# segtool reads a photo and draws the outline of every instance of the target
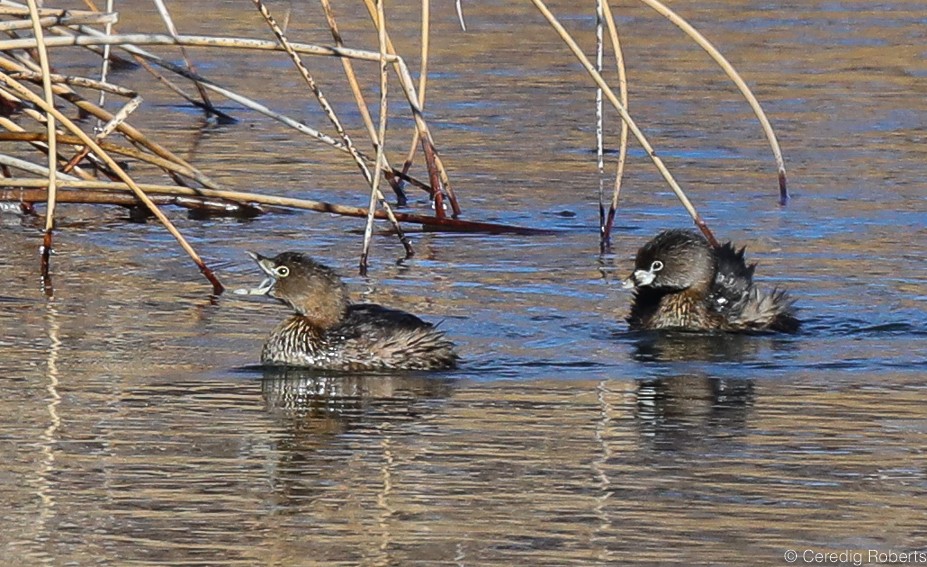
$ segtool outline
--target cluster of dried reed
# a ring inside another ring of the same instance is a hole
[[[542,0],[531,0],[567,45],[598,87],[596,100],[597,136],[597,151],[599,170],[604,172],[604,152],[602,94],[619,113],[622,118],[618,161],[613,193],[609,208],[606,214],[600,189],[600,248],[607,249],[618,203],[627,152],[628,130],[632,132],[660,173],[692,218],[696,225],[714,246],[719,245],[715,237],[628,112],[628,94],[626,73],[623,54],[613,15],[608,0],[596,0],[596,65],[592,64],[569,33],[560,23]],[[705,50],[735,84],[756,115],[770,144],[777,164],[780,204],[785,204],[789,199],[784,161],[778,141],[769,121],[755,96],[731,64],[706,38],[684,19],[658,0],[639,0],[679,28]],[[607,26],[616,62],[620,99],[603,77],[603,21]]]
[[[50,290],[48,259],[52,244],[57,202],[104,203],[145,207],[177,240],[220,294],[224,287],[158,206],[167,204],[196,209],[207,214],[260,215],[263,206],[291,207],[367,218],[360,264],[362,274],[366,269],[374,217],[388,219],[410,257],[415,252],[400,223],[407,222],[451,230],[531,233],[529,229],[459,219],[461,210],[422,110],[426,92],[429,39],[429,0],[422,0],[422,30],[420,76],[417,86],[403,58],[397,54],[388,34],[382,0],[363,0],[378,35],[377,51],[345,47],[330,1],[320,0],[335,45],[327,46],[290,42],[262,0],[252,0],[277,40],[180,35],[163,0],[154,0],[168,34],[119,34],[113,29],[118,17],[110,0],[104,12],[86,0],[87,10],[40,9],[35,0],[22,3],[0,0],[0,66],[0,141],[29,144],[47,158],[45,165],[0,153],[0,201],[19,201],[25,209],[35,202],[47,202],[41,272]],[[128,118],[143,100],[135,91],[108,82],[109,67],[121,64],[142,66],[185,100],[224,121],[231,118],[211,103],[210,92],[280,122],[350,156],[371,189],[368,209],[315,201],[235,191],[222,187],[194,166],[130,125]],[[184,47],[285,51],[325,113],[337,136],[330,136],[198,74]],[[608,0],[598,0],[598,66],[593,65],[541,0],[531,0],[580,61],[599,88],[598,128],[601,133],[602,92],[623,118],[618,169],[609,212],[600,204],[602,246],[606,246],[616,210],[630,129],[707,238],[715,239],[628,112],[628,93],[620,44]],[[355,145],[306,64],[306,56],[339,57],[375,156],[366,155]],[[414,119],[415,129],[411,147],[401,167],[394,167],[383,148],[387,129],[387,87],[391,69]],[[727,61],[691,26],[656,0],[641,0],[680,27],[710,53],[744,93],[763,125],[779,164],[781,200],[787,200],[784,166],[775,136],[755,98]],[[76,45],[99,54],[102,61],[99,79],[54,74],[49,49]],[[381,189],[381,178],[390,185],[400,205],[407,201],[402,187],[410,185],[426,190],[434,202],[434,216],[393,211]],[[353,67],[353,60],[379,63],[379,124],[374,124]],[[147,163],[161,169],[174,183],[137,183],[113,156]],[[602,22],[606,22],[618,65],[619,97],[602,77]],[[100,125],[88,134],[58,109],[66,105],[75,106],[81,115],[95,117]],[[145,45],[177,46],[186,64],[179,66],[140,47]],[[408,174],[420,146],[429,181],[423,182]],[[125,100],[117,113],[103,108],[108,94]],[[163,72],[192,82],[198,94],[190,94]],[[86,92],[99,93],[97,103],[89,101]],[[601,169],[603,140],[598,136]],[[31,121],[32,129],[24,127],[23,121]],[[446,200],[452,214],[446,217]],[[36,123],[45,131],[34,132]],[[21,37],[21,29],[32,33]]]

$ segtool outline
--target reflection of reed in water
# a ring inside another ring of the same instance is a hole
[[[641,435],[652,442],[654,448],[673,450],[702,446],[712,440],[728,440],[732,437],[743,435],[746,431],[748,419],[755,401],[753,380],[735,379],[724,379],[693,375],[640,382],[637,391],[636,418]]]

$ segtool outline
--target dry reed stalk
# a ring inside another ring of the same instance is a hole
[[[7,129],[10,132],[6,133],[0,132],[0,141],[5,136],[22,136],[21,140],[29,142],[39,151],[47,155],[48,147],[46,143],[47,139],[47,131],[45,134],[28,132],[19,125],[4,117],[0,117],[0,127]],[[80,168],[75,168],[75,173],[82,178],[87,180],[94,179],[94,176]],[[60,153],[57,158],[62,161],[67,161],[67,156]],[[57,133],[57,140],[62,144],[62,135]],[[41,175],[48,176],[47,172]]]
[[[66,16],[49,16],[39,17],[38,22],[42,28],[46,28],[54,26],[85,25],[105,25],[113,23],[117,20],[117,15],[113,13],[98,13],[92,14],[76,15],[70,13]],[[32,30],[33,24],[30,20],[12,20],[8,21],[0,22],[0,33],[28,29]]]
[[[171,81],[158,72],[149,64],[144,60],[135,55],[134,60],[160,82],[193,105],[205,111],[205,112],[214,114],[220,121],[231,123],[235,122],[234,118],[214,107],[209,99],[204,89],[198,82],[194,81],[202,99],[196,99],[184,91]],[[181,47],[182,53],[188,68],[195,71],[195,69],[187,57],[185,50]],[[85,3],[93,10],[97,9],[91,0],[85,0]],[[176,35],[176,30],[173,29],[171,21],[168,29],[172,35]],[[107,26],[105,34],[110,35],[112,26]],[[106,57],[109,57],[109,46],[107,46],[105,53]],[[162,12],[166,13],[166,6]],[[108,0],[109,5],[113,0]],[[100,106],[103,106],[101,100]],[[160,4],[158,9],[161,10]]]
[[[43,79],[42,84],[44,100],[47,107],[46,114],[46,123],[48,135],[47,145],[48,175],[48,193],[45,230],[41,252],[41,275],[46,293],[51,296],[52,290],[49,275],[49,269],[50,255],[53,243],[53,234],[57,187],[56,182],[57,164],[56,125],[54,109],[55,102],[50,79],[50,70],[47,52],[43,41],[44,35],[43,30],[39,23],[39,15],[36,0],[27,0],[33,25],[33,33],[36,40],[39,62]]]
[[[82,77],[72,76],[68,76],[52,73],[49,78],[53,84],[61,84],[103,91],[120,96],[131,98],[138,96],[137,92],[133,90],[109,83]],[[22,72],[13,72],[7,74],[11,77],[18,80],[24,80],[40,84],[43,79],[41,73],[27,71]]]
[[[90,146],[92,151],[108,165],[113,171],[151,211],[180,244],[183,249],[187,252],[213,286],[214,293],[218,295],[224,291],[224,287],[221,283],[171,222],[114,160],[89,136],[51,105],[47,104],[44,100],[31,92],[25,86],[4,74],[0,72],[0,81],[22,98],[29,101],[51,115],[65,127],[80,138],[84,144]]]
[[[354,70],[352,61],[348,58],[340,58],[344,72],[359,112],[375,151],[378,146],[377,133]],[[384,157],[382,170],[386,173],[387,178],[397,198],[398,205],[404,207],[407,203],[407,197],[404,192],[399,178],[391,173],[393,169],[390,165],[388,158]],[[341,47],[345,44],[340,32],[329,0],[320,0],[328,24],[336,46]]]
[[[178,165],[153,155],[144,153],[134,148],[124,147],[97,139],[97,144],[111,154],[120,154],[133,158],[146,161],[165,170],[168,174],[189,176],[189,174]],[[48,169],[4,154],[0,154],[0,165],[11,167],[43,176],[48,176]],[[21,132],[0,132],[0,142],[28,142],[33,143],[45,141],[47,135],[39,132]],[[233,202],[227,200],[223,203],[229,208],[228,214],[245,217],[253,217],[258,215],[261,211],[254,212],[255,207],[246,203]],[[83,146],[83,142],[78,137],[65,134],[58,134],[58,144],[77,146]],[[59,173],[60,179],[75,181],[79,180],[64,173]],[[80,171],[84,180],[94,180],[96,179]],[[136,199],[134,204],[145,205]],[[152,192],[139,184],[147,193]],[[71,198],[71,203],[80,201]],[[95,204],[100,201],[88,201]],[[62,170],[67,173],[67,167]]]
[[[107,37],[96,30],[81,25],[80,30],[84,35],[48,38],[47,45],[51,47],[70,46],[86,46],[114,44],[130,52],[142,55],[152,61],[160,58],[147,54],[130,44],[145,45],[177,45],[211,47],[224,47],[259,50],[286,51],[280,44],[263,40],[202,36],[179,35],[175,38],[161,34],[120,34]],[[411,76],[404,61],[389,48],[388,59],[397,69],[401,87],[408,101],[426,152],[426,161],[434,164],[438,171],[438,178],[447,190],[455,215],[460,215],[460,208],[450,183],[446,170],[435,148],[432,136],[422,114]],[[358,60],[378,61],[378,55],[368,51],[354,49],[326,47],[308,44],[288,43],[295,53],[325,56],[350,57]],[[34,47],[34,41],[28,39],[0,40],[0,51],[16,49],[28,49]],[[184,74],[180,69],[161,60],[157,63],[179,74]],[[393,174],[406,178],[402,172],[393,169]],[[316,134],[320,140],[325,136]]]
[[[271,196],[239,191],[227,191],[145,183],[137,183],[138,187],[147,193],[170,195],[217,198],[248,204],[254,203],[264,205],[314,211],[361,218],[365,218],[369,212],[364,208],[341,205],[305,199]],[[400,221],[406,223],[420,224],[435,230],[476,233],[534,235],[553,234],[551,230],[447,218],[439,219],[433,216],[410,213],[395,212],[395,217]],[[125,183],[107,181],[63,180],[59,178],[59,186],[65,188],[88,189],[123,192],[132,191]],[[0,187],[23,188],[40,188],[45,186],[44,180],[31,178],[0,178]],[[384,211],[376,211],[375,218],[383,220],[388,218]]]
[[[185,177],[192,178],[193,172],[173,162],[131,147],[123,146],[103,141],[98,141],[99,146],[111,154],[118,154],[145,162],[160,168],[170,175],[179,175]],[[36,132],[26,132],[22,130],[15,132],[0,133],[0,141],[41,142],[46,141],[46,135]],[[83,146],[81,140],[75,136],[58,133],[59,144],[65,144],[75,146]],[[88,175],[86,179],[92,179]],[[3,119],[0,119],[1,125]]]
[[[424,109],[426,101],[426,95],[429,51],[430,37],[430,0],[422,0],[421,33],[421,50],[419,80],[419,86],[418,90],[422,109]],[[407,173],[412,166],[419,143],[419,131],[416,129],[413,133],[412,143],[402,168],[403,173]]]
[[[123,58],[111,51],[109,54],[110,65],[112,69],[132,70],[139,66],[133,62]],[[58,36],[66,37],[76,34],[70,27],[57,26],[49,28],[49,32]],[[80,46],[85,50],[92,52],[101,58],[106,57],[106,50],[97,46]]]
[[[100,82],[105,82],[108,76],[111,59],[112,46],[106,45],[103,50],[100,77]],[[105,107],[106,95],[106,91],[100,90],[97,105],[102,108]],[[111,35],[113,31],[113,23],[107,23],[104,29],[105,35]],[[107,11],[112,12],[114,8],[114,0],[107,0]],[[102,127],[102,120],[97,120],[97,128]]]
[[[605,240],[605,214],[603,198],[604,156],[603,100],[602,89],[597,87],[595,94],[595,105],[596,125],[595,129],[597,168],[599,176],[598,204],[600,235],[600,252],[604,252],[606,247]],[[598,73],[603,73],[604,46],[603,35],[604,17],[602,5],[604,0],[596,0],[595,5],[596,22],[595,27],[596,53],[595,68]]]
[[[96,10],[80,10],[62,9],[38,8],[37,12],[39,17],[48,17],[63,18],[72,16],[77,17],[97,16],[101,13]],[[32,13],[29,7],[20,3],[15,3],[4,1],[0,6],[0,16],[7,16],[32,17]]]
[[[660,14],[668,19],[690,37],[718,63],[728,76],[736,85],[751,107],[758,119],[771,146],[777,164],[780,199],[780,204],[785,205],[790,198],[787,188],[786,172],[781,150],[776,136],[766,115],[755,96],[740,75],[721,53],[699,32],[684,19],[658,0],[640,0]]]
[[[376,186],[376,181],[379,177],[379,160],[377,164],[377,176],[372,175],[364,160],[359,154],[334,111],[309,72],[308,68],[303,64],[302,59],[293,49],[288,40],[264,4],[262,0],[253,0],[253,2],[300,73],[341,138],[364,177],[376,195],[380,200],[404,247],[407,257],[414,254],[408,239],[404,238],[403,232],[388,203],[383,195]],[[381,60],[385,58],[381,53]],[[382,148],[382,142],[379,147]]]
[[[615,94],[579,47],[575,41],[546,6],[542,0],[531,0],[570,49],[605,95],[609,101],[618,111],[638,141],[692,218],[695,224],[713,246],[720,247],[719,243],[665,165]]]
[[[425,121],[411,77],[405,62],[400,57],[395,64],[400,77],[400,83],[409,101],[419,134],[431,185],[433,189],[436,216],[444,217],[444,210],[442,189],[446,190],[451,203],[454,219],[462,213],[452,187],[445,167],[438,154],[429,129]]]
[[[205,112],[214,114],[221,122],[232,123],[237,122],[234,118],[209,104],[205,104],[203,100],[199,100],[190,95],[163,75],[157,72],[148,62],[136,55],[132,57],[138,64],[161,83],[191,104],[205,111]],[[91,0],[85,0],[85,2],[92,11],[99,11]],[[108,26],[104,35],[111,35],[111,26]],[[104,57],[112,58],[112,56],[108,51],[104,51]],[[199,84],[197,88],[202,88]],[[101,101],[100,106],[103,106]]]
[[[181,34],[175,37],[163,34],[146,34],[142,33],[106,35],[99,31],[85,26],[77,26],[79,35],[66,35],[46,38],[46,46],[50,48],[55,47],[117,45],[122,48],[133,45],[187,46],[285,52],[286,50],[279,43],[267,40]],[[324,46],[294,42],[288,43],[293,51],[301,55],[310,55],[336,57],[348,57],[353,59],[374,62],[378,61],[378,52],[351,48]],[[14,38],[0,41],[0,51],[32,49],[36,47],[34,38]],[[389,50],[387,57],[391,64],[403,60]]]
[[[377,25],[378,45],[381,58],[379,68],[380,86],[379,117],[379,125],[377,134],[376,153],[376,168],[378,172],[385,157],[385,141],[388,113],[388,91],[386,49],[386,29],[385,14],[383,8],[383,0],[377,0]],[[359,267],[360,276],[367,276],[369,250],[377,201],[378,187],[381,176],[377,175],[372,181],[367,218],[365,225],[362,253],[360,258]],[[407,247],[407,251],[411,251],[411,247]],[[410,258],[411,254],[407,254],[406,258]]]
[[[301,57],[294,51],[289,41],[261,0],[252,0],[270,27],[282,47],[289,56],[314,95],[331,123],[368,183],[372,185],[374,176],[370,172],[365,163],[356,150],[350,137],[344,129],[340,120],[303,62]]]
[[[178,33],[166,5],[163,0],[153,0],[168,31],[172,37],[176,37]],[[214,106],[210,100],[206,89],[198,82],[194,80],[194,84],[199,94],[206,109],[211,113]],[[179,46],[179,50],[186,66],[191,72],[196,73],[196,69],[183,46]]]
[[[128,69],[134,69],[135,65],[131,62],[116,55],[112,54],[110,50],[105,49],[101,52],[88,48],[89,50],[100,53],[103,59],[109,61],[110,65],[115,68]],[[85,5],[89,8],[90,11],[96,13],[100,12],[92,0],[84,0]],[[114,0],[107,0],[107,6],[111,9],[107,11],[113,11],[112,8]],[[110,35],[112,32],[112,26],[107,26],[105,31],[106,35]],[[102,101],[99,106],[103,106]]]
[[[418,133],[421,140],[430,182],[433,189],[432,197],[434,201],[436,214],[439,218],[444,216],[443,190],[447,192],[455,218],[460,215],[461,211],[444,166],[439,157],[431,134],[423,115],[422,104],[404,60],[398,56],[390,38],[387,33],[387,52],[397,57],[394,63],[404,94],[409,102]],[[363,0],[369,12],[376,24],[376,14],[373,0]]]
[[[197,80],[207,88],[241,105],[278,121],[300,132],[308,135],[340,151],[350,153],[344,145],[327,135],[283,114],[278,113],[263,105],[251,99],[222,87],[203,77],[188,71],[183,68],[130,44],[118,44],[121,48],[133,55],[138,56],[179,75],[192,80]],[[431,187],[412,177],[404,174],[395,168],[383,172],[388,176],[395,176],[427,191],[432,192]],[[337,52],[344,53],[346,58],[357,50],[340,48]],[[368,163],[372,164],[374,160],[362,152],[358,152]],[[85,32],[92,35],[101,33],[91,28],[85,28]],[[282,50],[278,44],[257,40],[263,43]],[[291,44],[295,49],[306,44]],[[365,56],[361,60],[369,60]],[[262,45],[261,50],[266,47]]]
[[[153,153],[167,160],[172,161],[196,173],[192,179],[207,187],[217,187],[218,185],[196,168],[166,148],[149,139],[142,133],[128,123],[123,123],[116,127],[118,131],[134,142],[143,146]],[[112,120],[113,114],[93,104],[65,85],[53,85],[53,90],[58,96],[76,106],[82,111],[106,121]],[[21,65],[0,57],[0,70],[7,72],[21,72],[29,70]]]
[[[49,168],[18,158],[0,153],[0,164],[7,168],[12,168],[17,169],[43,177],[47,178],[49,174]],[[67,174],[60,174],[57,181],[59,186],[61,182],[68,181],[78,181],[78,178],[72,176]],[[47,188],[47,181],[41,180],[31,180],[35,182],[40,182],[44,184],[43,186]]]
[[[252,218],[263,213],[260,208],[221,200],[211,200],[206,198],[155,194],[148,197],[158,206],[177,206],[189,209],[193,213],[202,216],[231,216],[239,218]],[[145,205],[131,193],[114,193],[110,191],[95,191],[82,189],[78,191],[70,190],[59,191],[57,197],[59,203],[111,205],[133,208]],[[47,197],[47,191],[43,189],[0,189],[0,201],[44,202]]]
[[[455,6],[458,17],[459,22],[461,26],[462,31],[466,32],[467,31],[465,22],[462,10],[462,0],[455,0]]]
[[[114,131],[117,126],[125,121],[132,112],[137,109],[143,99],[138,96],[131,99],[115,114],[113,118],[99,129],[95,136],[96,141],[99,143],[110,134]],[[81,162],[90,152],[89,146],[84,145],[68,162],[62,170],[65,172],[69,172]]]
[[[611,203],[602,228],[600,247],[605,248],[609,243],[620,194],[622,180],[627,157],[629,130],[628,124],[622,120],[619,141],[619,151],[614,188]],[[623,53],[614,20],[608,0],[601,0],[603,18],[607,24],[612,45],[615,54],[619,85],[619,93],[622,105],[628,110],[628,87],[626,70]]]

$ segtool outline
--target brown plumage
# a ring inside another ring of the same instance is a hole
[[[793,302],[784,290],[761,291],[752,283],[755,264],[747,265],[744,259],[744,249],[736,250],[730,242],[715,250],[697,231],[675,229],[661,232],[638,251],[633,272],[624,282],[625,287],[634,288],[634,297],[627,321],[632,329],[674,329],[688,331],[717,331],[739,332],[762,331],[797,332],[800,323],[796,317]]]
[[[300,253],[286,252],[271,259],[249,252],[268,277],[257,288],[238,292],[253,295],[269,295],[292,307],[297,312],[274,329],[262,349],[262,362],[266,364],[341,370],[386,370],[390,369],[429,370],[454,368],[459,360],[452,343],[432,325],[409,313],[372,304],[349,304],[346,288],[340,277],[331,269]]]

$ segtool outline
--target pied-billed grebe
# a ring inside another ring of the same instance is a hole
[[[761,291],[752,283],[756,264],[746,265],[744,258],[744,249],[736,250],[730,242],[718,248],[712,247],[703,236],[692,230],[675,229],[661,232],[638,251],[633,272],[623,283],[625,288],[634,288],[634,297],[628,321],[632,330],[673,329],[688,331],[721,331],[738,332],[765,331],[796,332],[800,324],[795,315],[794,303],[783,290]]]
[[[297,313],[276,327],[267,340],[262,351],[262,363],[272,365],[295,366],[335,370],[380,370],[395,369],[424,370],[447,369],[455,367],[458,360],[453,344],[432,325],[409,313],[372,304],[349,304],[345,284],[334,271],[298,252],[284,252],[271,259],[248,252],[268,277],[255,289],[235,291],[240,294],[271,296],[292,307]]]

